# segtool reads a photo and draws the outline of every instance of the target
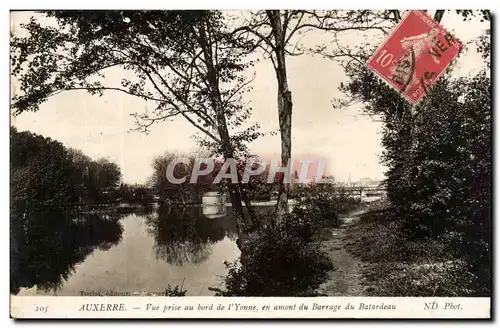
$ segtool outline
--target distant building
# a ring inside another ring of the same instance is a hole
[[[322,183],[332,184],[336,184],[336,181],[334,177],[328,176],[330,177],[324,177],[321,179]]]
[[[347,182],[343,181],[336,181],[335,184],[336,185],[340,187],[361,188],[365,187],[372,188],[376,188],[382,185],[383,181],[367,177],[363,177],[365,178],[362,178],[358,181],[351,181],[350,178]]]

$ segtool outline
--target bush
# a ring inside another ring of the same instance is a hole
[[[427,296],[456,297],[487,296],[489,287],[482,284],[483,280],[481,271],[471,267],[461,250],[455,248],[454,242],[457,238],[455,233],[442,234],[436,237],[414,240],[408,234],[403,221],[392,208],[375,211],[369,212],[361,216],[358,225],[349,227],[349,235],[356,237],[346,246],[349,251],[364,262],[363,270],[365,289],[367,296],[390,296],[394,297],[405,296],[422,297]]]
[[[385,123],[382,132],[383,162],[387,168],[386,175],[387,195],[397,216],[402,222],[403,235],[416,242],[424,242],[445,236],[449,241],[457,259],[466,259],[468,270],[478,277],[479,290],[489,290],[491,281],[491,217],[492,161],[492,134],[491,81],[489,69],[485,69],[473,76],[456,78],[447,73],[439,79],[422,102],[413,109],[405,100],[365,69],[353,66],[348,70],[351,80],[343,89],[352,98],[365,103],[365,110],[372,115],[381,115]]]
[[[343,214],[353,210],[360,205],[360,200],[349,197],[340,189],[338,189],[331,185],[308,185],[310,186],[303,187],[296,191],[296,196],[297,202],[294,208],[294,212],[299,216],[303,216],[306,212],[315,227],[322,227],[327,226],[334,227],[338,227],[340,224],[339,214]]]
[[[444,262],[422,263],[402,263],[378,264],[373,267],[372,274],[369,278],[372,282],[372,286],[368,290],[370,296],[411,297],[466,297],[477,296],[476,290],[470,287],[475,285],[478,278],[469,271],[464,261],[442,261]]]
[[[312,229],[311,221],[296,213],[290,215],[281,223],[269,226],[260,231],[258,237],[250,241],[247,246],[248,251],[242,253],[239,262],[225,263],[228,269],[228,273],[224,280],[224,290],[213,288],[217,296],[317,296],[315,291],[326,278],[328,273],[333,267],[328,257],[321,251],[319,243],[311,243]]]
[[[458,258],[466,257],[471,272],[479,276],[483,286],[479,289],[487,289],[491,279],[489,269],[491,261],[490,256],[491,210],[491,173],[492,169],[491,134],[491,87],[490,78],[483,72],[471,78],[443,81],[442,87],[433,89],[415,135],[416,142],[410,157],[406,161],[406,169],[409,173],[409,197],[402,202],[396,197],[392,197],[393,202],[400,205],[399,215],[405,218],[405,230],[412,239],[438,238],[443,235],[447,236]],[[399,180],[391,179],[391,185],[398,184]],[[462,95],[467,101],[462,103],[458,100]]]
[[[183,290],[181,285],[180,287],[177,285],[174,287],[169,284],[165,289],[165,296],[170,297],[179,297],[186,296],[186,294],[187,290]]]

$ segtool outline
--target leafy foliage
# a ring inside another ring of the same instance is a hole
[[[182,286],[175,285],[177,286],[166,285],[168,286],[165,289],[165,296],[170,297],[181,297],[186,296],[187,290],[183,290],[182,287]]]
[[[296,201],[293,212],[301,215],[307,215],[310,219],[315,227],[322,227],[326,226],[333,227],[338,227],[340,224],[339,214],[343,214],[353,210],[360,205],[360,200],[348,196],[342,189],[330,184],[312,184],[298,188],[294,193]]]
[[[26,132],[19,132],[11,126],[10,135],[10,147],[11,159],[10,166],[11,178],[10,182],[11,192],[11,208],[22,211],[41,206],[50,207],[64,206],[81,202],[93,203],[105,200],[104,192],[109,189],[114,190],[121,179],[121,173],[119,167],[105,159],[94,161],[79,151],[68,149],[58,142],[42,136]]]
[[[11,135],[10,154],[10,168],[11,178],[10,182],[11,196],[11,209],[18,209],[22,211],[35,206],[59,206],[75,200],[77,196],[72,188],[72,182],[70,178],[73,171],[71,159],[62,144],[56,141],[26,132],[18,133],[14,127],[9,130]]]
[[[240,263],[225,263],[228,269],[228,273],[224,281],[224,290],[211,288],[216,291],[218,296],[312,296],[316,295],[315,289],[326,279],[328,271],[333,269],[331,262],[326,255],[321,251],[319,243],[312,243],[313,226],[310,219],[302,213],[291,213],[282,222],[267,226],[250,242],[249,247],[252,251],[243,253],[240,258]]]
[[[154,189],[143,186],[125,184],[121,184],[117,189],[112,192],[111,196],[111,200],[116,203],[139,204],[147,205],[154,202]]]
[[[232,147],[238,150],[245,148],[245,143],[259,137],[258,124],[244,125],[250,114],[250,109],[241,102],[241,96],[250,89],[250,81],[242,75],[243,70],[253,64],[244,58],[249,46],[243,37],[237,37],[229,33],[224,16],[218,11],[47,11],[36,14],[45,18],[50,24],[42,24],[34,17],[22,26],[29,35],[25,37],[14,36],[11,40],[11,59],[13,75],[19,80],[20,93],[14,96],[12,106],[16,114],[26,111],[36,111],[43,102],[56,93],[74,90],[85,90],[92,94],[101,95],[105,92],[120,92],[143,99],[156,105],[153,111],[134,114],[138,130],[147,132],[152,124],[166,121],[177,116],[182,116],[203,133],[199,140],[202,145],[214,148],[220,152],[223,143],[232,142]],[[115,72],[121,69],[123,76],[119,85],[109,85],[106,81],[107,74]],[[220,135],[221,131],[228,128],[232,131],[231,136]]]
[[[450,243],[454,238],[453,234],[449,235],[443,234],[436,237],[421,238],[416,240],[409,238],[406,230],[401,227],[406,223],[395,215],[393,208],[384,208],[383,204],[382,209],[374,210],[365,214],[360,218],[359,224],[348,227],[348,240],[347,249],[353,254],[364,262],[363,269],[365,290],[368,296],[401,296],[414,297],[418,296],[427,297],[433,296],[440,297],[468,297],[488,294],[488,290],[481,289],[480,284],[481,278],[471,270],[469,263],[450,251]]]
[[[254,64],[245,57],[253,46],[243,37],[234,35],[229,29],[230,25],[221,11],[48,11],[39,14],[51,19],[54,26],[42,25],[33,17],[29,23],[22,26],[29,33],[27,37],[14,36],[11,40],[11,59],[13,75],[19,80],[20,93],[14,96],[12,107],[16,114],[31,110],[36,111],[47,98],[64,91],[85,90],[91,94],[101,95],[105,92],[121,92],[151,102],[155,106],[153,110],[134,114],[138,131],[148,132],[151,125],[181,116],[202,133],[198,138],[199,145],[227,158],[232,158],[247,151],[246,144],[261,136],[258,124],[247,124],[251,109],[242,101],[243,94],[250,89],[251,79],[246,78],[243,71]],[[240,200],[247,198],[237,185],[229,185],[231,200],[241,227],[247,225]],[[106,74],[118,69],[123,76],[119,85],[107,85]]]
[[[197,203],[201,192],[210,190],[210,184],[201,182],[194,184],[190,183],[191,176],[195,159],[193,155],[188,155],[170,152],[166,152],[163,154],[155,157],[152,162],[153,172],[150,181],[156,191],[159,195],[161,201],[167,200],[174,201],[178,201],[184,203],[193,201]],[[185,178],[184,182],[180,183],[174,183],[167,178],[167,171],[170,164],[174,161],[181,161],[176,164],[172,171],[174,178],[180,179]]]
[[[242,192],[246,193],[250,199],[269,198],[273,183],[267,183],[267,179],[269,172],[269,167],[261,168],[257,158],[250,156],[238,159],[233,162],[227,161],[219,157],[210,157],[206,154],[185,154],[166,152],[164,154],[156,157],[153,161],[153,174],[150,181],[162,199],[180,200],[184,202],[187,200],[192,200],[199,201],[199,197],[203,192],[210,191],[217,191],[226,190],[227,185],[233,181],[233,169],[237,178],[235,179],[240,186]],[[207,174],[197,176],[195,181],[191,183],[194,169],[206,170],[208,167],[207,163],[196,161],[200,159],[212,161],[213,166],[213,170]],[[185,178],[184,182],[180,183],[175,183],[167,178],[167,171],[170,164],[175,162],[177,163],[172,169],[173,176],[177,179]],[[253,175],[247,174],[250,170],[261,173]],[[225,163],[235,163],[235,165],[225,165]],[[195,165],[200,165],[195,169]]]
[[[104,202],[108,202],[112,201],[112,193],[121,181],[121,171],[117,164],[103,158],[99,159],[95,161],[82,153],[81,151],[73,149],[68,149],[74,169],[71,178],[73,186],[77,190],[79,197],[79,201],[89,203]]]
[[[436,84],[423,101],[416,106],[414,114],[406,101],[360,65],[353,64],[346,68],[351,81],[341,88],[353,99],[361,101],[367,113],[381,119],[384,123],[382,143],[385,149],[383,160],[387,167],[387,191],[396,217],[402,220],[404,235],[411,240],[419,240],[445,237],[447,250],[467,263],[467,270],[476,276],[475,286],[469,286],[479,294],[488,293],[490,281],[490,261],[491,205],[490,201],[491,187],[491,88],[489,72],[483,71],[472,77],[452,78],[448,71]],[[489,49],[486,42],[483,49]]]

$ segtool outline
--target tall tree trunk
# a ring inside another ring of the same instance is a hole
[[[223,151],[223,155],[226,159],[233,158],[235,153],[230,137],[219,88],[219,84],[212,54],[212,48],[208,40],[206,28],[202,23],[199,30],[199,39],[205,59],[205,63],[207,67],[207,78],[211,91],[210,101],[213,108],[216,113],[217,130],[221,141]],[[236,219],[236,225],[239,238],[239,246],[241,250],[248,240],[249,234],[249,228],[253,228],[249,223],[250,220],[246,220],[242,204],[242,191],[239,187],[239,183],[228,183],[228,189],[233,209]]]
[[[240,183],[239,182],[238,186],[241,192],[241,197],[244,203],[248,213],[250,220],[249,225],[250,223],[249,230],[256,230],[259,228],[260,224],[254,210],[247,192],[244,190],[244,186]],[[238,176],[239,181],[241,181],[240,176]]]
[[[283,31],[283,27],[279,10],[268,10],[267,14],[272,27],[272,32],[275,39],[275,46],[274,51],[276,58],[275,69],[278,85],[278,107],[279,121],[281,140],[281,161],[283,165],[286,165],[291,157],[291,131],[292,109],[293,105],[291,92],[288,87],[286,67],[285,48],[285,31]],[[290,184],[280,181],[277,207],[278,220],[281,220],[288,211],[288,196]]]

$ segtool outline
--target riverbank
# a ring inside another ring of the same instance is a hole
[[[269,201],[252,201],[250,202],[252,206],[258,207],[269,206],[274,206],[277,204],[277,200],[271,200]],[[293,206],[296,202],[296,200],[294,199],[289,199],[288,201],[288,205],[291,206]],[[225,206],[229,207],[233,205],[230,203],[225,203]],[[242,205],[245,206],[245,205],[242,201]]]
[[[330,279],[322,285],[322,292],[330,296],[385,296],[389,297],[404,296],[445,296],[449,297],[470,295],[474,292],[466,287],[473,276],[467,269],[464,262],[450,255],[444,240],[431,240],[409,241],[404,235],[401,223],[391,212],[389,207],[379,202],[364,212],[351,214],[339,229],[332,229],[330,237],[324,242],[325,248],[334,263],[335,269],[330,274]]]
[[[77,210],[83,213],[99,213],[120,211],[133,210],[141,210],[145,208],[155,208],[161,205],[160,203],[154,202],[153,203],[141,204],[127,204],[129,203],[113,204],[83,205],[78,205],[65,207],[61,207],[61,209],[68,209]],[[184,204],[180,203],[176,203],[170,204],[166,203],[165,206],[169,206],[173,208],[196,208],[220,206],[231,207],[233,206],[230,202],[224,203],[205,204],[199,203],[188,203]],[[268,207],[277,205],[277,200],[270,200],[268,201],[250,201],[251,205],[255,207]],[[296,199],[289,199],[288,202],[289,207],[293,207],[296,203]],[[241,206],[245,207],[246,205],[243,201]]]

